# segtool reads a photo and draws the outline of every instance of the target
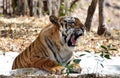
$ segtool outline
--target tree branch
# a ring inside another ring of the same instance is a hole
[[[97,3],[97,0],[92,0],[91,4],[88,9],[87,16],[85,23],[86,29],[88,31],[90,31],[92,19],[93,17],[93,15],[95,11]]]

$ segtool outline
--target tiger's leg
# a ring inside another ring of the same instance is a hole
[[[36,68],[43,69],[53,74],[61,74],[66,72],[65,67],[61,66],[56,62],[52,60],[51,60],[48,58],[41,58],[43,59],[39,59],[33,63],[32,67]]]

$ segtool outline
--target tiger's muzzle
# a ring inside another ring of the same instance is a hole
[[[71,35],[69,40],[68,41],[68,46],[73,47],[77,46],[76,45],[77,40],[80,36],[84,35],[84,29],[75,29]]]

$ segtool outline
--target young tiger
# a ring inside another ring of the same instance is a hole
[[[74,17],[66,17],[58,18],[52,15],[52,16],[49,17],[51,24],[50,24],[43,29],[41,31],[39,35],[35,41],[21,53],[16,57],[13,63],[12,69],[27,68],[36,68],[48,71],[49,72],[55,74],[59,73],[63,73],[64,66],[71,62],[72,62],[72,57],[73,55],[72,48],[76,46],[76,42],[78,38],[84,34],[85,28],[85,27],[78,18]],[[76,65],[78,66],[78,69],[80,69],[80,66]],[[62,64],[63,66],[59,65]]]

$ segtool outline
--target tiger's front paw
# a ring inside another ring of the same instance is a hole
[[[51,73],[54,74],[65,74],[66,72],[66,68],[62,66],[55,66],[57,67],[54,67],[51,69]]]
[[[81,73],[82,70],[79,64],[74,64],[76,65],[73,65],[72,73]]]
[[[71,64],[67,66],[67,69],[69,73],[81,73],[82,70],[79,64]]]

